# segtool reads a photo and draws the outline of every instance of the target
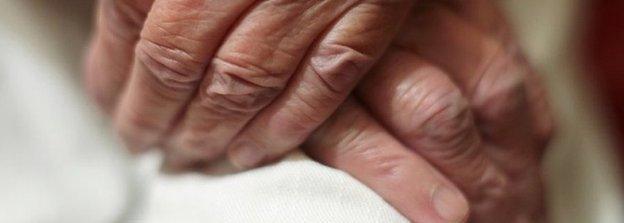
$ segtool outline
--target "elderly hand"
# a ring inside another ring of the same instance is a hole
[[[163,0],[100,0],[96,31],[87,62],[86,83],[90,92],[102,106],[112,114],[116,128],[130,149],[137,152],[153,147],[164,148],[170,156],[183,163],[212,160],[223,155],[227,150],[233,162],[242,168],[249,168],[275,159],[299,145],[334,112],[391,42],[411,7],[413,0]]]
[[[410,15],[399,36],[380,62],[358,88],[357,94],[347,101],[304,145],[306,152],[319,161],[347,172],[370,187],[413,222],[463,222],[491,223],[506,222],[516,223],[544,221],[540,161],[553,126],[544,91],[534,72],[518,50],[499,11],[489,0],[437,1],[425,1]],[[132,60],[132,49],[138,37],[127,31],[141,29],[143,14],[137,8],[150,8],[148,4],[125,8],[121,1],[104,0],[101,5],[99,32],[94,42],[89,62],[88,83],[93,93],[109,110],[117,105],[116,120],[131,145],[138,145],[133,139],[155,138],[154,127],[153,118],[170,111],[171,102],[180,98],[161,94],[163,78],[148,72],[185,67],[171,59],[148,65],[142,59]],[[255,126],[251,134],[253,142],[267,150],[275,142],[278,153],[266,150],[273,158],[287,149],[279,147],[284,140],[306,136],[309,124],[323,121],[326,113],[310,113],[304,116],[282,116],[272,105],[295,106],[285,112],[301,112],[307,109],[333,105],[336,100],[330,100],[327,105],[323,99],[309,104],[294,93],[302,90],[305,94],[319,90],[316,85],[306,84],[308,58],[303,60],[304,67],[299,68],[283,94],[302,101],[297,102],[276,100],[252,120],[244,129]],[[205,164],[215,147],[203,147],[216,139],[202,137],[222,136],[222,132],[229,132],[231,120],[223,121],[225,127],[216,126],[213,120],[223,120],[221,116],[199,114],[188,120],[187,113],[206,104],[195,104],[193,98],[175,119],[176,126],[187,126],[193,121],[200,131],[182,131],[177,127],[168,130],[160,144],[179,150],[189,149],[209,152],[201,154],[202,161],[180,152],[168,152],[168,165]],[[224,65],[213,59],[206,77],[215,76],[215,67],[239,70],[242,66]],[[211,22],[178,31],[196,35]],[[163,35],[171,41],[197,42],[174,35]],[[180,50],[159,48],[162,52],[178,55]],[[125,76],[130,66],[134,66],[128,85]],[[372,37],[370,32],[365,32],[361,43]],[[177,24],[174,20],[160,25],[171,26]],[[190,141],[178,140],[191,136],[195,139]],[[231,83],[224,79],[218,79],[218,83]],[[252,46],[247,53],[259,50]],[[117,97],[126,84],[125,93]],[[136,126],[130,128],[120,120]],[[229,105],[242,104],[236,100]],[[183,79],[174,82],[188,83]]]
[[[544,90],[530,66],[518,50],[498,9],[488,0],[467,1],[439,2],[430,1],[415,10],[392,47],[358,88],[356,98],[349,101],[327,122],[322,126],[304,146],[312,157],[328,165],[345,171],[373,189],[413,222],[437,222],[516,223],[545,222],[540,163],[546,144],[552,133],[553,125]]]

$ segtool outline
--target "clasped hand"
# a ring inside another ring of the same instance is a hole
[[[410,220],[416,222],[544,222],[540,160],[554,127],[545,94],[537,75],[522,55],[499,9],[489,0],[452,1],[368,0],[100,0],[95,33],[86,62],[86,85],[90,94],[112,118],[115,128],[130,150],[137,153],[153,148],[161,149],[165,155],[165,168],[178,171],[201,170],[217,159],[226,157],[240,169],[249,169],[277,160],[292,149],[300,147],[317,161],[347,172],[374,190]]]

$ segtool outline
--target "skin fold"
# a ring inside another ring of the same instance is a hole
[[[513,222],[545,222],[540,164],[543,153],[554,127],[545,92],[536,73],[522,55],[504,18],[496,5],[489,0],[445,1],[336,1],[258,1],[179,0],[167,1],[127,0],[100,0],[97,25],[86,63],[86,84],[88,92],[112,117],[118,131],[131,150],[138,152],[154,147],[165,152],[167,168],[182,171],[202,170],[226,153],[232,162],[244,170],[274,160],[302,143],[302,149],[317,161],[347,172],[371,188],[413,222]]]
[[[371,163],[381,163],[377,166],[390,176],[407,166],[402,160],[391,155],[393,147],[385,146],[399,140],[409,150],[425,158],[462,190],[469,202],[471,211],[469,222],[545,222],[540,165],[545,146],[554,128],[544,93],[537,76],[515,46],[509,29],[496,11],[492,11],[492,20],[482,21],[460,10],[471,10],[470,7],[433,3],[417,9],[404,28],[393,46],[360,85],[356,95],[361,104],[359,110],[368,110],[367,120],[359,120],[343,123],[337,120],[348,119],[354,112],[339,112],[318,131],[305,146],[311,156],[328,164],[348,172],[383,195],[386,191],[397,191],[392,184],[382,184],[388,176],[383,175],[370,180],[371,174],[361,173]],[[368,130],[358,123],[375,122],[370,119],[377,119],[378,124],[386,128],[376,131]],[[409,217],[412,209],[402,210],[407,206],[386,195],[387,200]],[[385,134],[393,135],[394,139],[381,142],[367,142],[367,138]],[[418,173],[419,169],[410,169],[403,172]],[[429,222],[413,217],[412,222]],[[414,193],[404,192],[409,198]],[[413,182],[404,182],[410,185],[419,185]],[[495,18],[498,24],[490,24]],[[359,140],[348,136],[356,135]]]
[[[250,168],[275,159],[302,143],[346,98],[361,78],[381,55],[392,40],[413,4],[412,0],[311,0],[305,1],[287,0],[101,0],[96,34],[87,68],[89,88],[95,89],[94,96],[112,115],[117,130],[131,150],[138,152],[154,147],[163,147],[179,160],[211,160],[228,153],[232,162],[242,169]]]

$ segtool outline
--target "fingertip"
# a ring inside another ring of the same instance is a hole
[[[439,216],[441,218],[447,222],[456,223],[462,223],[467,221],[469,214],[469,205],[467,200],[465,197],[458,189],[446,186],[440,186],[435,188],[432,194],[432,206]]]

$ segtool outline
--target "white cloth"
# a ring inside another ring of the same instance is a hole
[[[47,7],[64,1],[18,0],[2,0],[0,4],[0,222],[31,223],[135,222],[140,223],[201,222],[406,222],[406,220],[372,191],[346,174],[315,163],[298,153],[275,165],[236,175],[213,177],[194,175],[173,177],[156,175],[157,157],[146,157],[136,169],[112,138],[76,84],[77,69],[73,68],[79,60],[77,53],[83,39],[85,31],[78,23],[85,18],[73,18],[74,11],[64,11],[63,7]],[[567,130],[549,165],[551,198],[549,203],[556,222],[577,223],[593,222],[602,223],[620,223],[622,206],[608,157],[604,151],[606,138],[594,137],[601,130],[597,127],[578,133],[574,127]],[[519,0],[514,2],[535,2],[534,6],[521,4],[532,16],[524,16],[541,22],[552,21],[539,16],[554,14],[546,10],[531,10],[548,5],[540,1]],[[538,59],[549,58],[543,51],[554,44],[536,45],[530,48]],[[569,86],[559,86],[554,93],[559,96],[574,92]],[[557,107],[572,111],[563,101],[556,101]],[[548,61],[548,65],[561,67],[562,61]],[[528,22],[528,26],[546,33],[550,30],[537,27]],[[550,5],[555,6],[567,0],[548,1]],[[587,123],[595,119],[579,116]],[[533,33],[525,29],[523,33]]]
[[[368,188],[346,174],[321,165],[298,153],[291,156],[286,160],[275,165],[235,175],[219,176],[205,176],[193,174],[182,176],[154,176],[150,179],[146,205],[130,222],[170,223],[177,222],[181,219],[188,223],[221,222],[269,222],[274,223],[307,222],[350,223],[377,222],[381,223],[392,222],[409,222]],[[153,173],[149,167],[142,171]]]
[[[0,104],[0,222],[12,223],[67,222],[114,222],[124,210],[127,202],[127,190],[129,167],[119,148],[103,131],[92,115],[94,112],[88,108],[78,89],[68,81],[67,70],[61,69],[50,60],[42,49],[36,47],[35,43],[26,41],[18,23],[6,23],[20,21],[0,11]]]

